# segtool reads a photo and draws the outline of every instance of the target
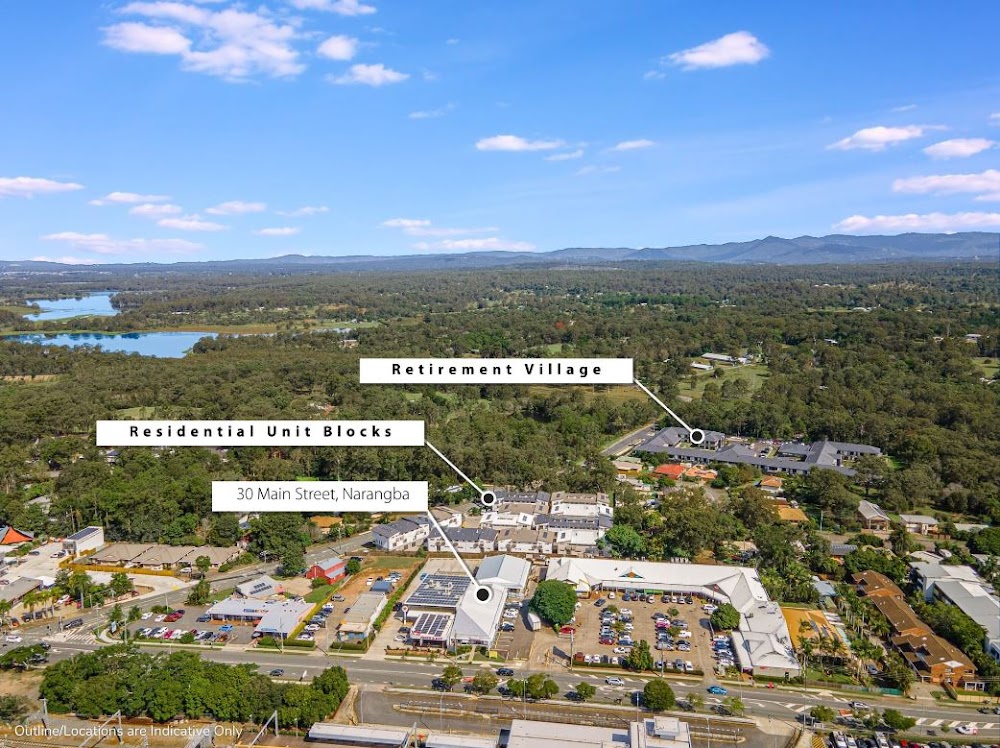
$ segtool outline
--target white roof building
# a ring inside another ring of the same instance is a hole
[[[609,559],[552,558],[545,579],[567,581],[580,593],[588,593],[594,590],[635,590],[694,593],[722,602],[730,602],[741,614],[740,633],[744,639],[737,641],[737,651],[742,650],[741,667],[754,672],[797,675],[800,667],[793,650],[786,623],[778,605],[770,601],[755,569],[720,565],[680,564]]]
[[[532,564],[521,558],[508,555],[486,557],[480,565],[476,573],[476,579],[481,584],[504,588],[506,590],[514,592],[522,592],[526,587]]]
[[[629,723],[627,727],[611,728],[516,719],[512,720],[506,748],[691,748],[691,736],[688,724],[674,717],[656,716]]]
[[[925,599],[929,601],[933,598],[935,586],[943,581],[954,580],[982,585],[986,584],[975,569],[967,565],[951,565],[940,563],[926,563],[915,561],[910,564],[914,572],[915,577],[923,592]]]
[[[449,639],[451,644],[468,644],[484,646],[491,646],[499,626],[505,601],[505,590],[496,587],[492,588],[493,593],[485,603],[476,598],[478,587],[471,584],[457,605]]]
[[[934,585],[934,593],[936,597],[947,601],[956,606],[983,628],[985,633],[984,648],[991,657],[1000,663],[1000,599],[987,584],[958,580],[939,580]]]

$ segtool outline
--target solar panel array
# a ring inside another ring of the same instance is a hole
[[[410,635],[412,639],[420,640],[443,641],[447,638],[447,633],[453,617],[449,614],[437,613],[422,613],[412,626]]]
[[[259,593],[266,590],[270,588],[270,583],[265,581],[259,581],[254,584],[250,591],[251,595]]]
[[[406,605],[432,607],[455,608],[471,583],[468,577],[464,576],[437,574],[429,574],[406,601]]]

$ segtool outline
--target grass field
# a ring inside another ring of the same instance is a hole
[[[14,305],[0,305],[0,311],[5,311],[14,313],[22,316],[28,314],[37,312],[39,310],[29,307],[20,306]]]
[[[981,372],[983,376],[989,379],[996,378],[1000,367],[1000,359],[979,357],[974,357],[973,361],[977,369]]]
[[[599,388],[586,385],[579,385],[583,390],[584,398],[587,403],[598,398],[603,398],[617,404],[632,400],[642,401],[647,400],[647,396],[636,387],[627,385],[613,386],[606,386]],[[547,385],[529,385],[529,392],[530,396],[546,397],[554,394],[565,393],[567,388],[563,386]]]
[[[710,372],[699,373],[693,387],[689,379],[685,378],[679,385],[679,394],[694,399],[700,399],[703,395],[706,385],[710,382],[715,382],[721,387],[724,381],[740,379],[748,382],[751,394],[760,388],[769,375],[766,364],[752,364],[740,367],[726,367],[722,369],[723,376],[715,379]]]

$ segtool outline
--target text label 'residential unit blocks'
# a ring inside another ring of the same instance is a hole
[[[97,421],[97,446],[185,446],[208,447],[261,446],[362,446],[379,447],[424,446],[424,422],[415,420],[355,420],[349,421],[293,420],[195,420],[141,421]]]
[[[543,359],[519,358],[479,359],[463,358],[441,359],[391,358],[362,358],[360,362],[360,383],[366,384],[633,384],[633,359],[607,358],[547,358]]]

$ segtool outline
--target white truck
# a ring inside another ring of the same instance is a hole
[[[541,629],[542,625],[541,619],[538,614],[532,611],[527,614],[527,624],[528,628],[532,631],[537,631]]]

